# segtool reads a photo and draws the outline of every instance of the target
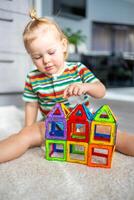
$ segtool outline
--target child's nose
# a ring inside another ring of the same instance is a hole
[[[46,64],[50,62],[50,58],[49,55],[45,55],[44,54],[43,59],[44,64]]]

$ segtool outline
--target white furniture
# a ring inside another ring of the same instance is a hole
[[[28,70],[31,65],[31,62],[27,55],[27,54],[24,48],[22,34],[25,26],[29,20],[28,14],[30,9],[31,9],[33,2],[32,0],[0,0],[0,93],[15,92],[19,92],[23,91],[25,77]]]

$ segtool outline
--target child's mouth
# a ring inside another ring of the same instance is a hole
[[[46,72],[47,71],[51,71],[53,68],[53,66],[47,66],[49,67],[45,67]]]

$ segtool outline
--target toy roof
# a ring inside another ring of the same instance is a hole
[[[48,114],[47,117],[54,118],[52,117],[61,118],[66,118],[67,116],[70,112],[68,108],[62,103],[57,103],[53,108]]]
[[[71,120],[75,118],[75,120],[83,120],[81,121],[86,120],[92,120],[93,116],[93,115],[85,105],[86,104],[80,104],[76,105],[72,112],[68,115],[69,119]]]
[[[92,114],[85,104],[82,104],[83,107],[86,113],[88,120],[92,120],[94,115]]]
[[[115,123],[116,122],[116,118],[112,111],[108,105],[104,105],[100,107],[95,113],[93,119],[95,121],[104,122],[108,122]]]

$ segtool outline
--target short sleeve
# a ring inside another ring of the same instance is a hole
[[[83,83],[91,83],[99,81],[98,77],[97,79],[96,77],[84,64],[80,63],[77,64],[78,68],[78,71]]]
[[[37,102],[38,100],[37,94],[35,93],[32,87],[32,86],[29,75],[27,75],[25,82],[24,92],[22,98],[24,101],[29,102]]]

